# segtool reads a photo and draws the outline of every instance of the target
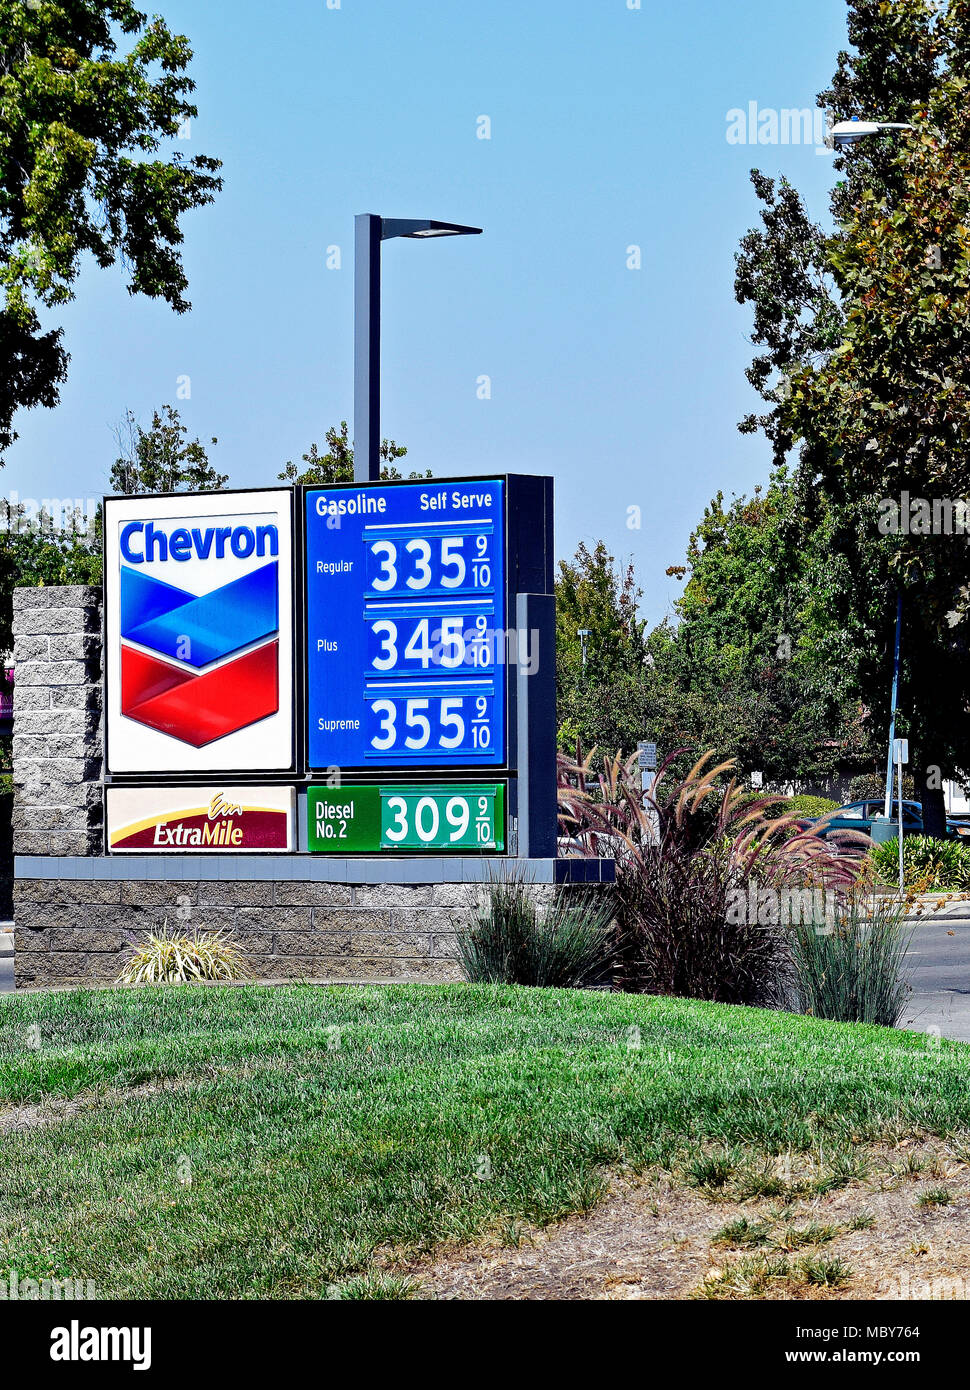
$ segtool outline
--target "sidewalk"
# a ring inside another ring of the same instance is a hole
[[[938,1033],[943,1037],[970,1042],[970,899],[964,895],[930,895],[921,901],[922,913],[917,915],[916,904],[906,920],[914,931],[907,958],[913,991],[908,1000],[899,1025],[913,1031]]]
[[[14,988],[14,941],[11,923],[0,923],[0,992],[12,992]]]

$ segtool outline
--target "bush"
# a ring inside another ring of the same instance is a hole
[[[189,983],[205,981],[231,981],[251,977],[252,972],[239,949],[227,941],[222,933],[197,933],[191,937],[183,935],[169,935],[166,930],[161,935],[149,937],[148,941],[137,948],[133,957],[120,974],[117,982],[123,984],[170,983]]]
[[[921,835],[903,836],[903,855],[904,887],[918,891],[942,891],[950,889],[970,889],[970,846],[957,840],[941,840]],[[871,854],[871,861],[879,881],[890,886],[898,886],[898,836],[873,847]]]
[[[848,802],[864,800],[884,800],[886,781],[885,768],[884,770],[858,775],[850,780],[847,799]],[[920,797],[916,789],[915,779],[912,773],[904,771],[903,784],[903,799],[919,801]],[[896,795],[894,782],[894,797]]]
[[[750,923],[748,912],[730,914],[731,893],[741,888],[743,880],[732,865],[727,847],[711,845],[697,853],[667,836],[658,845],[646,847],[635,870],[618,869],[618,893],[623,905],[624,948],[621,981],[624,987],[638,992],[663,993],[727,1003],[780,1006],[784,1000],[787,951],[781,934],[774,924]]]
[[[801,1011],[828,1020],[896,1026],[902,1012],[909,988],[902,975],[904,958],[913,934],[903,921],[904,906],[899,901],[856,897],[837,910],[833,922],[801,922],[794,925],[792,942]]]
[[[458,957],[465,979],[471,983],[499,983],[553,987],[580,986],[597,982],[606,974],[613,952],[613,903],[599,895],[595,898],[579,889],[556,888],[550,906],[539,909],[522,880],[510,880],[490,886],[488,900],[471,927],[458,933]]]
[[[825,797],[808,795],[797,795],[790,797],[778,797],[776,805],[766,808],[765,814],[768,819],[776,819],[781,816],[792,817],[799,819],[818,819],[838,809],[840,803]],[[753,794],[745,798],[750,802],[758,798]]]
[[[785,805],[784,809],[786,813],[801,818],[819,818],[825,816],[838,809],[840,803],[825,797],[805,795],[798,795],[790,798]]]
[[[707,768],[715,755],[708,753],[663,795],[663,779],[683,749],[667,757],[649,794],[642,792],[636,758],[606,760],[595,797],[586,790],[592,759],[560,762],[561,830],[587,853],[607,855],[616,859],[618,919],[620,924],[618,984],[631,991],[684,996],[725,1003],[783,1006],[789,994],[790,949],[778,919],[765,922],[760,912],[736,911],[738,900],[765,887],[779,894],[789,887],[846,890],[856,882],[861,859],[833,852],[818,836],[797,830],[792,815],[771,816],[779,797],[752,798],[730,779],[731,761]]]

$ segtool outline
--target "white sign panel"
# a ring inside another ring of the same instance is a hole
[[[108,499],[105,504],[106,706],[107,764],[109,773],[288,770],[293,764],[293,664],[291,492],[277,489],[263,491]]]
[[[109,787],[106,791],[107,846],[109,853],[253,853],[292,851],[294,838],[295,789],[287,787],[267,786],[209,786],[177,787]]]
[[[646,742],[642,741],[638,743],[638,764],[641,769],[652,770],[656,770],[657,760],[657,746],[655,742]]]

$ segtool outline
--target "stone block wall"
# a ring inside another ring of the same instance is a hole
[[[13,698],[13,850],[15,855],[89,855],[102,853],[103,755],[101,696],[101,589],[85,586],[14,589],[13,616],[15,679]]]
[[[222,931],[245,951],[258,978],[266,980],[370,981],[445,981],[461,978],[454,957],[457,926],[469,921],[484,890],[480,884],[357,885],[306,881],[179,881],[20,879],[17,885],[15,968],[18,987],[113,981],[137,944],[166,925],[171,929]]]

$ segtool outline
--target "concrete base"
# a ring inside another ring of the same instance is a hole
[[[421,856],[337,858],[323,855],[221,854],[172,855],[124,854],[109,856],[68,856],[18,855],[13,863],[17,879],[166,880],[252,880],[301,881],[360,884],[471,883],[498,882],[513,878],[536,884],[614,882],[615,862],[611,859],[585,858],[487,858],[483,856]]]
[[[548,896],[556,883],[599,884],[612,880],[613,861],[587,860],[505,861],[463,858],[432,861],[412,859],[324,861],[306,856],[120,856],[113,858],[24,856],[15,861],[15,967],[17,988],[110,982],[117,978],[133,947],[167,926],[169,931],[221,930],[244,950],[259,979],[352,982],[404,980],[438,982],[461,978],[455,956],[458,930],[471,924],[490,882],[517,875],[540,900]]]

